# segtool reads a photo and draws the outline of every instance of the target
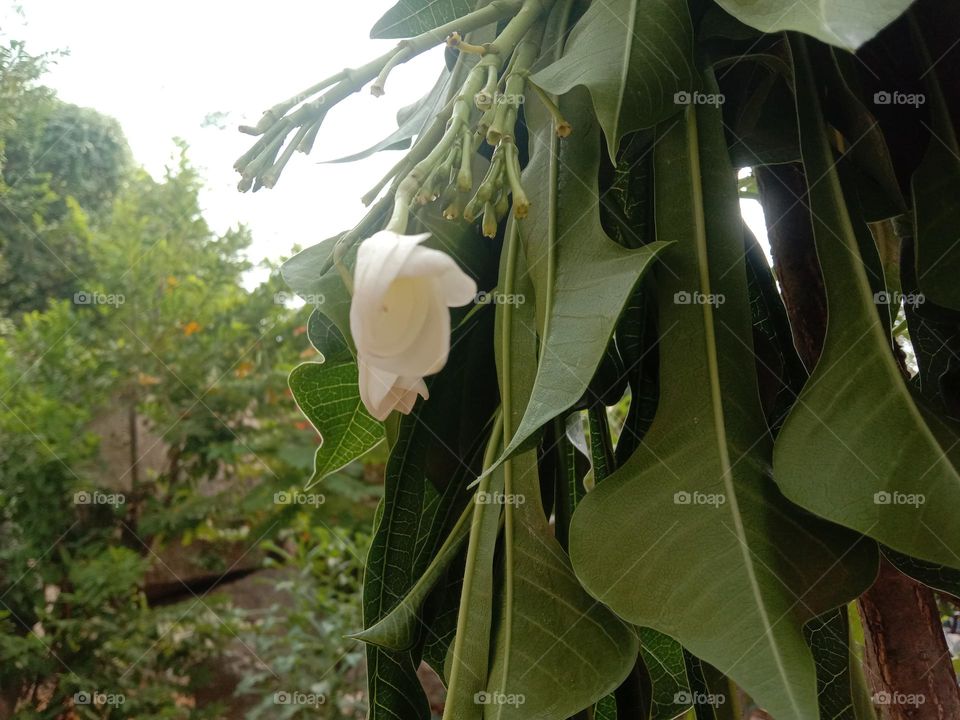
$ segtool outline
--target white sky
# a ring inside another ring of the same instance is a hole
[[[311,155],[295,154],[275,189],[240,195],[232,162],[255,140],[236,131],[238,123],[255,124],[264,109],[344,67],[361,65],[396,42],[369,40],[369,28],[396,0],[357,0],[347,5],[349,12],[333,13],[331,2],[294,0],[166,0],[160,4],[126,0],[20,0],[24,19],[12,12],[12,0],[0,0],[0,30],[10,37],[26,40],[30,52],[69,50],[42,79],[66,101],[94,108],[119,120],[137,161],[157,177],[171,158],[174,137],[184,138],[190,146],[190,157],[207,182],[201,198],[207,220],[218,233],[241,222],[253,229],[250,260],[278,259],[296,245],[308,246],[353,225],[364,213],[360,198],[397,159],[398,152],[385,152],[355,163],[322,166],[319,161],[365,148],[394,130],[396,110],[426,94],[439,72],[443,52],[434,50],[392,72],[385,97],[373,98],[365,89],[329,113]],[[752,202],[743,209],[755,232],[764,229],[758,203]],[[209,113],[227,113],[225,130],[201,126]]]

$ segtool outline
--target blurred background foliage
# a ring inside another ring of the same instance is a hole
[[[317,359],[305,333],[306,312],[288,307],[277,271],[253,291],[243,287],[249,232],[241,227],[217,235],[206,223],[197,200],[202,181],[184,144],[159,180],[136,167],[119,124],[93,110],[64,103],[41,84],[45,65],[56,58],[31,56],[21,43],[0,36],[0,718],[363,717],[364,713],[362,651],[343,635],[360,628],[359,592],[367,535],[382,485],[382,459],[379,454],[344,469],[321,486],[322,503],[277,503],[278,493],[296,492],[310,475],[318,438],[296,409],[287,389],[287,373],[303,359]],[[275,693],[313,693],[326,699],[319,707],[275,701]],[[123,696],[124,704],[82,703],[84,693]],[[227,592],[236,579],[245,583],[242,602]],[[84,502],[83,498],[123,496],[124,503]]]

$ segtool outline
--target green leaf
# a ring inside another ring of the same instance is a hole
[[[495,553],[502,509],[499,504],[474,502],[471,515],[470,538],[464,572],[464,580],[461,592],[456,636],[448,660],[446,673],[449,689],[446,701],[445,716],[455,718],[479,717],[481,710],[476,701],[478,693],[484,692],[487,686],[493,616]],[[477,493],[503,492],[503,472],[498,472],[481,483]],[[499,435],[501,427],[498,423],[493,431]],[[494,448],[499,438],[493,438]]]
[[[618,716],[616,698],[612,695],[608,695],[603,698],[596,704],[594,709],[593,720],[618,720]]]
[[[631,251],[609,240],[600,223],[597,175],[600,162],[599,130],[580,93],[573,93],[561,102],[563,113],[576,126],[577,142],[563,143],[558,155],[553,148],[556,141],[550,118],[541,109],[529,108],[533,155],[524,175],[531,190],[531,215],[520,224],[526,260],[531,271],[539,326],[546,325],[544,345],[528,405],[513,438],[502,457],[509,456],[528,441],[543,425],[575,404],[585,392],[604,354],[622,311],[639,280],[667,245],[658,241]],[[555,280],[551,288],[548,267],[555,261]],[[556,184],[542,182],[555,172]],[[557,257],[551,260],[551,244]],[[549,307],[545,298],[553,296]]]
[[[539,720],[566,718],[590,706],[614,690],[633,668],[639,644],[633,631],[586,594],[574,576],[567,555],[560,546],[546,518],[541,499],[537,454],[534,450],[504,462],[493,475],[484,474],[481,484],[503,476],[503,552],[499,554],[501,577],[494,610],[494,640],[485,695],[492,702],[482,707],[483,717],[501,720]],[[506,441],[522,415],[533,387],[536,340],[533,304],[502,304],[496,308],[497,366],[501,376],[503,432]],[[508,295],[527,291],[529,279],[518,239],[521,222],[510,220],[507,230],[507,241],[501,262],[501,290]],[[450,694],[462,692],[453,686]]]
[[[374,625],[351,637],[395,651],[410,650],[417,640],[420,608],[426,599],[458,553],[470,527],[469,522],[473,507],[468,507],[429,565],[424,573],[396,607]]]
[[[856,596],[871,584],[876,571],[876,549],[853,534],[798,512],[779,494],[769,475],[770,444],[758,400],[735,173],[729,163],[719,110],[702,105],[666,130],[655,149],[656,223],[659,239],[676,241],[663,255],[663,267],[656,277],[659,305],[661,397],[652,428],[626,464],[587,495],[574,515],[571,531],[571,556],[577,575],[589,592],[628,621],[663,632],[735,680],[778,720],[808,720],[817,714],[816,671],[801,629],[807,620]],[[697,296],[705,302],[684,302]]]
[[[321,287],[321,281],[332,265],[332,258],[334,249],[337,242],[344,234],[342,233],[326,239],[301,251],[283,263],[280,270],[284,280],[293,291],[303,298],[319,295]]]
[[[352,361],[338,364],[304,363],[293,369],[289,378],[289,386],[300,409],[321,435],[322,443],[316,452],[313,475],[304,488],[309,489],[326,477],[362,455],[381,441],[384,435],[383,426],[367,412],[360,399],[358,384],[358,368]]]
[[[683,701],[690,693],[682,646],[673,639],[650,628],[638,628],[640,643],[640,654],[649,675],[651,684],[651,711],[650,720],[671,720],[690,707],[689,703]]]
[[[819,716],[820,720],[857,720],[853,704],[853,690],[850,668],[849,626],[846,606],[831,611],[810,621],[805,628],[805,634],[810,645],[816,666],[818,690]]]
[[[854,51],[906,11],[913,0],[818,0],[814,2],[791,0],[717,0],[718,4],[739,20],[763,32],[769,33],[787,30],[795,30],[812,36],[826,43]]]
[[[330,318],[315,308],[309,317],[307,331],[308,338],[315,349],[323,355],[324,362],[331,365],[352,361],[353,357],[349,346],[343,335]]]
[[[677,113],[680,108],[675,99],[675,93],[690,93],[697,89],[693,62],[693,31],[686,0],[604,0],[591,3],[587,11],[572,30],[561,58],[532,76],[533,82],[551,93],[562,95],[577,86],[585,86],[590,92],[595,109],[606,138],[610,158],[615,162],[620,139],[630,131],[651,127]],[[574,144],[583,144],[580,127],[574,122]]]
[[[494,653],[487,690],[490,698],[524,698],[523,703],[496,702],[489,717],[499,720],[542,720],[571,717],[615,690],[629,673],[637,657],[638,641],[632,630],[584,592],[573,573],[570,562],[553,535],[540,504],[536,452],[529,451],[507,461],[503,465],[506,493],[524,499],[523,505],[506,503],[504,582],[512,581],[512,591],[504,588],[495,631]]]
[[[948,566],[960,567],[960,523],[954,510],[960,479],[954,460],[947,454],[957,440],[947,429],[933,422],[913,400],[892,352],[889,335],[879,317],[872,290],[822,123],[822,114],[803,39],[795,38],[794,47],[801,134],[807,178],[817,178],[811,187],[810,200],[815,240],[826,289],[829,320],[821,358],[778,435],[774,456],[774,477],[788,498],[813,513],[870,536],[903,553]],[[816,462],[811,462],[811,450],[816,449]]]
[[[371,30],[370,37],[376,39],[388,39],[412,37],[445,24],[465,15],[475,8],[473,0],[401,0],[381,17]]]
[[[960,571],[940,565],[923,561],[895,551],[889,548],[881,547],[883,554],[903,573],[932,588],[960,598]]]

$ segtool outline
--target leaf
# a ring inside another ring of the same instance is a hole
[[[888,559],[903,573],[932,588],[956,597],[960,597],[960,571],[940,565],[923,561],[895,551],[889,548],[881,547],[884,556]]]
[[[324,362],[328,364],[335,364],[352,361],[353,357],[349,346],[344,338],[342,333],[328,317],[315,308],[311,314],[308,321],[307,332],[308,338],[315,349],[323,355]]]
[[[495,553],[501,518],[501,506],[495,503],[480,503],[475,501],[471,515],[470,538],[461,593],[456,635],[447,664],[448,692],[446,701],[445,716],[450,718],[479,717],[481,708],[477,707],[477,695],[484,692],[487,686],[493,616]],[[484,479],[477,493],[503,492],[503,478],[501,472]],[[500,434],[500,425],[496,424],[494,432]],[[493,438],[494,448],[499,438]]]
[[[681,106],[676,103],[675,93],[690,93],[697,89],[693,64],[693,31],[686,0],[604,0],[591,3],[587,11],[572,30],[561,58],[532,76],[533,82],[549,92],[562,96],[576,86],[584,86],[589,90],[597,116],[605,134],[610,158],[615,162],[621,137],[635,130],[651,127],[677,113]],[[580,130],[574,123],[575,143],[581,145]]]
[[[685,666],[683,648],[673,639],[650,628],[638,628],[640,642],[640,655],[649,675],[651,684],[651,711],[650,720],[671,720],[679,715],[691,705],[684,701],[684,696],[691,694]]]
[[[916,271],[920,288],[931,303],[960,311],[960,284],[956,281],[960,270],[960,208],[956,202],[955,190],[960,182],[960,147],[942,89],[922,35],[915,29],[915,42],[925,60],[924,66],[930,68],[924,75],[931,111],[932,127],[926,126],[930,133],[927,150],[911,181],[915,228]]]
[[[417,639],[420,608],[457,554],[469,530],[473,507],[468,506],[426,570],[397,606],[373,626],[351,636],[366,643],[371,643],[391,650],[400,651],[412,649]]]
[[[425,96],[409,107],[403,108],[397,114],[398,128],[389,135],[373,145],[361,151],[323,162],[329,164],[352,162],[362,159],[381,151],[408,148],[410,139],[420,134],[426,125],[440,112],[447,100],[452,74],[445,66],[434,86]]]
[[[474,0],[401,0],[381,17],[371,30],[370,37],[374,39],[388,39],[412,37],[440,26],[464,16],[474,9]]]
[[[428,491],[435,492],[423,476],[423,460],[427,441],[422,427],[418,431],[420,415],[425,405],[420,403],[401,422],[399,437],[387,464],[382,511],[366,561],[363,589],[364,627],[371,627],[399,603],[413,584],[416,576],[413,559],[420,515],[425,504]],[[416,673],[419,659],[414,651],[392,652],[368,644],[366,653],[370,720],[401,717],[413,720],[427,720],[430,716],[427,700]]]
[[[285,282],[294,292],[303,297],[318,294],[321,280],[329,269],[336,243],[342,237],[342,233],[317,243],[307,248],[285,261],[281,267],[281,273]]]
[[[560,548],[545,517],[539,498],[536,453],[531,451],[504,462],[505,494],[524,498],[523,505],[504,504],[505,532],[504,583],[512,576],[512,591],[504,589],[497,618],[493,657],[487,689],[489,698],[523,698],[523,703],[496,702],[484,716],[501,720],[544,720],[570,717],[614,691],[632,670],[639,646],[635,633],[583,590],[573,573],[567,556]]]
[[[618,716],[616,700],[613,695],[608,695],[601,699],[596,705],[594,709],[593,720],[618,720]]]
[[[960,479],[953,459],[946,454],[957,442],[914,402],[891,350],[890,337],[881,321],[834,163],[833,154],[824,134],[819,102],[802,38],[792,43],[795,52],[798,98],[797,102],[807,178],[818,178],[809,191],[814,237],[826,288],[829,321],[821,357],[778,436],[774,456],[774,478],[788,498],[813,513],[870,536],[903,553],[948,566],[960,567],[960,519],[954,510]],[[816,462],[810,462],[812,448],[816,448]]]
[[[600,162],[599,129],[576,92],[562,101],[563,113],[576,126],[577,142],[563,143],[558,157],[552,150],[555,137],[549,116],[538,121],[537,110],[530,108],[531,140],[534,146],[533,155],[524,175],[532,189],[530,216],[519,224],[536,299],[539,327],[546,323],[545,342],[528,405],[514,437],[500,458],[507,457],[525,444],[542,426],[577,402],[586,390],[604,354],[621,313],[637,283],[667,244],[658,241],[631,251],[608,239],[600,223],[597,177]],[[551,243],[556,249],[556,270],[549,319],[545,298],[551,293],[547,276]],[[555,191],[542,179],[550,176],[549,163],[553,162],[558,178]]]
[[[300,409],[321,435],[322,443],[316,453],[313,474],[304,489],[309,489],[326,477],[367,452],[382,440],[384,435],[383,426],[367,412],[360,399],[358,384],[358,368],[352,361],[338,364],[304,363],[293,369],[289,378],[289,386]]]
[[[660,316],[660,403],[652,426],[628,462],[586,496],[575,513],[571,528],[571,560],[586,590],[626,620],[665,633],[733,679],[779,720],[807,720],[817,715],[816,670],[801,629],[807,620],[856,596],[870,585],[876,572],[876,548],[855,535],[796,511],[778,492],[769,475],[770,443],[758,401],[735,173],[729,163],[719,110],[703,105],[666,130],[655,148],[656,224],[659,239],[676,241],[663,255],[663,267],[656,277]]]
[[[854,51],[906,11],[913,0],[818,0],[814,2],[791,0],[717,0],[718,4],[742,22],[766,33],[794,30],[810,35],[826,43]]]
[[[503,552],[499,554],[501,575],[494,612],[494,643],[490,661],[483,716],[500,720],[543,720],[568,717],[590,706],[616,688],[633,667],[639,644],[633,631],[585,593],[574,576],[567,556],[560,546],[543,512],[537,455],[534,450],[502,463],[494,475],[486,474],[481,483],[503,475]],[[508,439],[526,406],[534,382],[533,363],[536,345],[533,304],[505,305],[497,306],[497,365],[500,373],[504,440]],[[508,225],[506,246],[501,263],[501,289],[508,294],[526,291],[528,279],[517,236],[522,223],[512,219]]]
[[[816,666],[818,688],[819,716],[820,720],[857,720],[853,704],[853,690],[850,669],[851,658],[850,653],[847,608],[842,606],[810,621],[805,628],[805,634],[810,645]]]

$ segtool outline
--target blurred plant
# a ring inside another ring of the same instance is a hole
[[[369,536],[361,532],[344,535],[325,527],[315,527],[310,513],[300,512],[277,540],[263,544],[272,557],[267,565],[276,569],[282,579],[270,582],[276,590],[290,594],[290,606],[273,605],[265,611],[254,613],[236,611],[246,625],[241,635],[265,665],[251,662],[237,690],[238,694],[254,694],[262,698],[245,716],[250,720],[281,718],[321,717],[330,720],[358,720],[366,715],[364,652],[362,642],[345,636],[360,629],[362,623],[358,597],[362,581],[364,561],[370,542]],[[318,702],[297,702],[312,698]]]

